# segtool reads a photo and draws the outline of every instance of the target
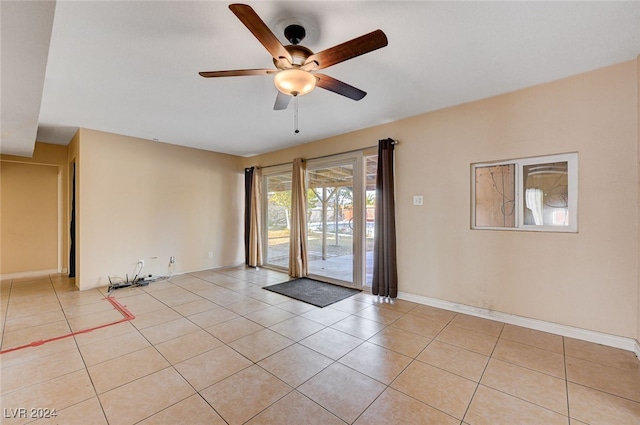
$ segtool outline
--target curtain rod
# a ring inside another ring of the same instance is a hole
[[[320,159],[327,158],[333,156],[351,153],[362,151],[369,149],[376,148],[379,146],[374,144],[373,146],[369,146],[357,149],[341,152],[333,154],[329,154],[311,158],[306,158],[305,161]],[[288,162],[276,164],[260,167],[259,168],[263,169],[272,167],[276,167],[289,164],[292,164],[292,161]],[[392,140],[392,145],[398,145],[399,141],[390,138],[385,140]],[[247,168],[244,169],[247,170]]]

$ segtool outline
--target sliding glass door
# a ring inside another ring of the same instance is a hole
[[[307,245],[309,277],[357,288],[371,285],[375,188],[375,179],[377,156],[369,154],[364,156],[362,152],[356,152],[315,159],[307,161]],[[289,244],[290,230],[292,165],[263,168],[263,241],[265,265],[276,268],[287,270],[289,265]]]
[[[266,264],[274,267],[287,269],[289,265],[289,247],[291,202],[291,186],[292,176],[291,165],[286,166],[263,169],[263,192],[264,196],[263,213],[263,228],[265,232],[263,238]]]
[[[361,242],[363,209],[362,172],[362,156],[358,154],[350,154],[307,161],[307,185],[308,191],[307,220],[307,244],[310,276],[348,286],[362,286],[363,267],[362,256],[363,251]]]

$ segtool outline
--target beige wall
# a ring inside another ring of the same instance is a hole
[[[245,165],[267,165],[286,162],[297,156],[309,158],[374,145],[378,139],[390,137],[400,141],[396,151],[396,193],[400,291],[413,294],[636,339],[639,330],[638,227],[638,83],[637,61],[631,61],[570,78],[360,131],[277,152],[245,159]],[[579,234],[470,230],[470,163],[551,154],[579,151]],[[412,195],[424,195],[424,206],[412,206]]]
[[[243,170],[240,157],[236,157],[85,129],[81,129],[78,146],[79,194],[78,200],[79,288],[84,289],[107,285],[109,276],[131,277],[139,259],[145,259],[144,274],[166,275],[170,272],[169,257],[176,256],[174,272],[179,273],[242,263],[244,256],[242,229],[243,206]]]
[[[4,277],[56,272],[66,268],[68,263],[67,253],[67,212],[64,206],[67,200],[66,177],[67,147],[40,143],[36,143],[32,158],[2,155],[2,189],[0,193],[2,207],[0,228],[1,250],[1,259],[0,274]]]

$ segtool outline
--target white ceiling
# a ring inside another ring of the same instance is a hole
[[[283,28],[290,23],[301,23],[308,31],[301,44],[316,52],[380,28],[388,36],[389,46],[323,70],[326,74],[364,90],[369,94],[359,103],[319,88],[298,100],[300,133],[294,135],[292,102],[285,111],[273,111],[276,93],[271,76],[200,78],[198,71],[274,67],[270,55],[222,1],[56,1],[54,15],[46,9],[54,2],[2,1],[2,153],[31,154],[36,127],[39,141],[66,144],[78,127],[98,130],[237,155],[247,156],[328,137],[503,93],[636,58],[640,51],[640,2],[580,2],[290,1],[247,1],[284,45]],[[31,107],[30,131],[17,132],[26,120],[8,119],[10,111]],[[46,18],[54,20],[47,32]],[[19,88],[5,97],[8,88]]]

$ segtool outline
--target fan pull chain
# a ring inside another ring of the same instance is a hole
[[[298,122],[298,98],[297,94],[293,94],[294,100],[294,133],[297,134],[299,133]]]

